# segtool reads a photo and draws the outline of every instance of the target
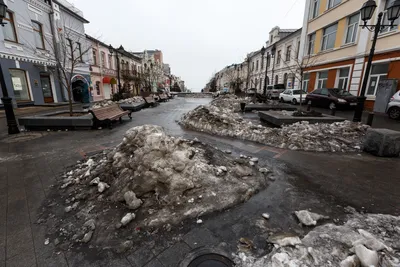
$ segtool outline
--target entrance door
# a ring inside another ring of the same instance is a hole
[[[40,76],[41,82],[42,90],[44,98],[44,102],[47,103],[53,103],[54,101],[51,84],[50,80],[50,76],[46,75],[42,75]]]

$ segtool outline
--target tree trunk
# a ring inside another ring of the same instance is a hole
[[[72,97],[71,87],[72,86],[68,85],[67,90],[68,95],[69,107],[69,112],[71,117],[73,116],[73,112]]]

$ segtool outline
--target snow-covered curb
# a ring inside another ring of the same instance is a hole
[[[400,217],[378,214],[357,214],[350,215],[348,220],[344,225],[326,224],[315,228],[306,235],[300,242],[296,242],[291,245],[275,245],[275,248],[267,255],[261,258],[255,258],[242,252],[237,255],[235,261],[238,267],[269,267],[304,266],[339,266],[343,267],[376,266],[374,267],[382,266],[389,267],[400,266]]]
[[[224,96],[212,101],[210,105],[200,106],[184,115],[179,124],[189,129],[205,132],[207,133],[253,141],[272,146],[282,148],[293,150],[340,152],[351,152],[360,151],[363,137],[369,127],[360,123],[355,123],[348,121],[329,124],[322,123],[316,124],[310,124],[306,121],[284,126],[281,128],[270,128],[244,119],[236,112],[240,110],[240,103],[248,100]]]
[[[115,102],[111,100],[105,100],[98,102],[94,103],[91,109],[95,109],[103,107],[105,107],[116,104],[126,104],[139,103],[144,102],[144,100],[143,98],[139,96],[137,96],[130,98],[121,100],[117,102]]]

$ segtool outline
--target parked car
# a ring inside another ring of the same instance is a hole
[[[299,103],[300,103],[301,90],[297,89],[286,89],[284,92],[280,93],[279,98],[280,101],[283,102],[290,102],[295,105]],[[307,93],[303,91],[302,96],[302,103],[304,103],[306,98]]]
[[[276,84],[272,86],[267,86],[267,90],[266,94],[267,98],[271,99],[275,98],[278,99],[281,92],[285,91],[285,85],[283,84]]]
[[[357,106],[357,97],[342,89],[334,88],[320,88],[313,91],[306,96],[306,103],[316,106],[326,107],[330,109],[339,108],[353,108]]]
[[[390,100],[387,107],[387,111],[386,111],[388,115],[391,119],[400,119],[400,91],[397,91]]]

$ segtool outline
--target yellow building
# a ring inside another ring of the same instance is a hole
[[[373,34],[369,31],[359,26],[363,24],[360,17],[360,9],[366,0],[307,0],[306,5],[302,36],[302,42],[304,50],[303,63],[305,67],[305,72],[303,86],[310,91],[320,87],[330,88],[334,87],[345,89],[355,95],[359,94],[371,45]],[[381,32],[378,38],[370,76],[367,87],[366,94],[367,100],[365,107],[372,110],[379,81],[385,78],[393,78],[400,79],[400,28],[396,19],[394,27],[385,27]],[[377,8],[369,24],[375,24],[379,12],[384,12],[383,24],[389,24],[386,14],[386,9],[395,0],[376,0]]]

